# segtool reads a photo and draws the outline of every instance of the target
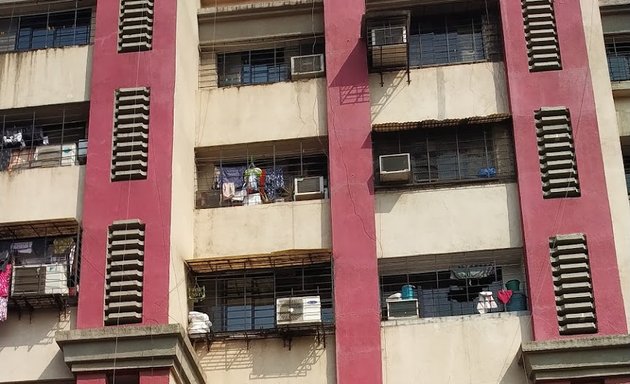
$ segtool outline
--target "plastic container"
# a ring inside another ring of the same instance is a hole
[[[522,293],[518,292],[514,292],[509,302],[505,305],[506,311],[523,311],[527,310],[527,300],[526,296]]]
[[[514,292],[519,291],[520,289],[520,281],[515,279],[514,280],[510,280],[505,283],[506,289],[510,290]]]
[[[407,285],[403,285],[401,291],[401,298],[404,300],[410,299],[414,299],[415,297],[415,286],[408,284]]]

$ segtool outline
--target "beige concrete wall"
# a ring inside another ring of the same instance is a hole
[[[193,224],[195,175],[194,147],[196,119],[196,106],[195,101],[197,97],[199,61],[196,13],[199,6],[199,0],[177,1],[177,32],[176,82],[175,86],[172,173],[172,184],[170,254],[171,259],[169,271],[169,322],[179,323],[186,327],[188,322],[187,277],[184,260],[192,257],[194,249]]]
[[[628,200],[617,121],[605,53],[601,19],[597,0],[580,0],[586,37],[590,69],[594,92],[607,188],[613,226],[618,264],[622,287],[630,287],[630,232],[630,208]],[[630,322],[630,294],[627,289],[623,290],[627,321]]]
[[[76,46],[23,52],[5,53],[0,54],[0,109],[7,109],[42,105],[89,101],[92,50],[91,46]]]
[[[619,135],[623,137],[630,136],[630,97],[623,97],[615,97],[614,102],[617,118],[619,133]]]
[[[205,350],[205,346],[198,346],[197,352],[208,383],[242,384],[247,383],[300,384],[335,384],[335,342],[334,337],[328,337],[325,349],[322,344],[318,345],[311,336],[293,339],[291,350],[283,346],[283,341],[279,339],[255,340],[250,342],[249,349],[246,342],[233,341],[225,343],[217,342],[213,343],[210,351]]]
[[[195,213],[195,258],[201,258],[219,256],[246,255],[271,252],[292,249],[318,249],[331,247],[330,220],[330,205],[329,200],[314,200],[310,201],[277,203],[261,205],[198,210]]]
[[[420,383],[443,384],[466,383],[483,384],[529,384],[522,367],[518,363],[521,341],[531,341],[530,316],[518,316],[514,313],[494,314],[398,321],[398,323],[384,322],[382,327],[383,365],[384,384]]]
[[[1,221],[5,223],[66,218],[76,218],[80,220],[82,211],[84,175],[84,166],[65,166],[50,168],[37,168],[8,172],[0,172],[0,213]]]
[[[326,135],[326,101],[325,78],[260,85],[222,88],[200,91],[198,126],[196,137],[196,146],[211,146],[309,137]]]
[[[62,353],[55,341],[55,331],[68,330],[76,327],[76,308],[70,308],[67,316],[60,317],[58,310],[37,310],[33,312],[32,319],[30,321],[28,313],[24,313],[20,321],[16,312],[10,312],[7,321],[0,323],[0,382],[5,383],[21,382],[25,381],[30,382],[69,379],[74,378],[64,362]]]
[[[379,257],[391,257],[430,254],[437,254],[522,247],[520,212],[517,187],[515,183],[507,184],[490,184],[453,188],[444,188],[402,192],[384,192],[376,194],[376,215],[377,249]]]
[[[485,62],[481,63],[431,67],[411,70],[411,83],[407,84],[406,72],[383,73],[384,86],[380,87],[380,74],[370,74],[370,93],[373,123],[417,121],[433,119],[464,118],[474,116],[481,116],[509,112],[504,62]]]

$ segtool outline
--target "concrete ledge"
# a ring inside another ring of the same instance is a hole
[[[203,8],[198,11],[198,19],[200,23],[209,22],[222,21],[232,19],[254,18],[265,17],[272,15],[289,15],[297,13],[310,12],[322,13],[323,7],[323,0],[271,0],[241,4],[229,4]]]
[[[104,372],[116,369],[142,369],[169,368],[179,384],[206,384],[205,375],[197,360],[194,350],[180,324],[170,324],[168,325],[108,327],[93,329],[62,331],[56,333],[56,340],[63,352],[65,362],[73,373],[98,372]]]
[[[539,342],[522,343],[522,357],[525,368],[530,379],[535,383],[546,381],[557,381],[622,376],[630,375],[630,335],[621,335],[617,336],[611,336],[578,338]]]
[[[630,96],[630,81],[619,81],[615,82],[611,82],[614,97],[615,96]]]

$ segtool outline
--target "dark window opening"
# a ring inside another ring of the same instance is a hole
[[[287,202],[295,200],[306,200],[323,199],[327,197],[328,177],[327,145],[324,137],[299,141],[290,141],[252,144],[248,146],[238,145],[221,148],[198,148],[196,152],[197,174],[197,208],[212,208]]]
[[[315,42],[291,46],[268,48],[270,49],[253,50],[231,53],[221,53],[217,54],[217,61],[218,81],[219,87],[247,85],[264,84],[289,81],[291,77],[291,57],[297,56],[319,54],[324,52],[323,44],[316,40]]]
[[[483,181],[512,178],[515,174],[513,146],[511,132],[506,124],[484,124],[446,128],[419,129],[394,132],[376,132],[372,135],[374,154],[375,184],[382,187],[424,185],[438,183],[460,181]],[[394,183],[387,181],[381,174],[379,156],[386,155],[406,154],[410,155],[411,174],[407,180]]]
[[[28,168],[65,166],[85,163],[87,159],[87,134],[88,106],[84,103],[79,104],[7,111],[6,115],[0,112],[0,171],[9,171]]]
[[[606,38],[606,51],[611,81],[630,81],[630,36],[611,36]]]
[[[321,303],[321,320],[323,324],[330,324],[334,323],[333,307],[332,272],[330,263],[324,263],[282,268],[242,270],[209,274],[197,275],[195,280],[197,285],[205,288],[205,298],[195,304],[194,310],[208,314],[212,323],[212,329],[215,333],[228,332],[257,331],[269,331],[277,328],[276,319],[276,304],[278,299],[319,296]]]
[[[0,51],[23,51],[79,45],[86,45],[90,43],[91,33],[92,9],[78,9],[73,11],[49,13],[27,16],[20,16],[12,18],[0,19]]]

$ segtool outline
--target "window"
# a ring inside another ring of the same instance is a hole
[[[316,40],[315,42],[292,46],[276,47],[267,49],[253,50],[231,53],[221,53],[217,55],[218,79],[219,87],[246,85],[261,84],[289,81],[291,73],[291,57],[296,56],[316,54],[323,53],[323,45]]]
[[[205,298],[194,305],[195,310],[209,315],[214,332],[270,331],[276,328],[276,300],[282,298],[293,298],[309,296],[320,296],[322,323],[327,324],[333,323],[332,275],[331,262],[281,267],[224,271],[219,273],[201,274],[197,275],[195,279],[197,285],[205,288]]]
[[[266,203],[275,203],[299,200],[321,199],[326,197],[328,171],[326,154],[327,142],[325,138],[312,138],[298,141],[292,140],[220,147],[197,148],[196,152],[197,174],[197,208],[229,207],[247,205],[256,205]],[[252,181],[250,174],[256,175]],[[298,190],[295,189],[297,178]]]
[[[606,51],[611,81],[630,81],[630,36],[621,36],[612,36],[606,37]]]
[[[630,195],[630,156],[623,156],[623,161],[625,177],[627,190],[629,197]]]
[[[374,132],[372,136],[375,160],[376,185],[384,187],[396,185],[380,179],[379,156],[403,153],[409,153],[411,162],[411,178],[406,182],[397,184],[407,186],[456,181],[485,181],[495,179],[514,177],[514,158],[511,134],[506,123],[465,125],[442,128],[416,129],[394,132]]]
[[[518,284],[518,295],[524,291],[522,258],[519,250],[505,250],[493,255],[452,255],[422,256],[406,258],[395,258],[399,260],[385,260],[379,263],[382,317],[387,319],[387,300],[392,294],[400,293],[405,285],[412,285],[414,289],[414,297],[418,300],[419,316],[424,318],[479,314],[477,306],[481,292],[491,291],[497,307],[488,309],[488,312],[502,312],[506,310],[524,310],[524,307],[504,307],[498,298],[498,291],[505,288],[512,289]],[[519,296],[519,305],[525,305],[523,296]],[[515,298],[514,305],[518,304]]]
[[[0,111],[0,171],[11,171],[20,169],[40,167],[49,167],[82,164],[86,161],[87,149],[86,135],[88,115],[88,105],[83,103],[58,105],[48,107],[19,109],[8,111]]]
[[[81,9],[64,12],[59,12],[0,19],[0,51],[22,51],[61,47],[75,45],[85,45],[90,43],[92,11],[91,9]]]

